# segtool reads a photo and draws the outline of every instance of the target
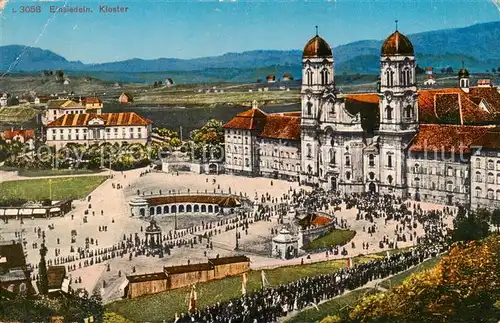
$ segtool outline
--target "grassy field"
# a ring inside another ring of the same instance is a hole
[[[29,200],[40,200],[52,198],[54,200],[59,200],[67,198],[79,199],[84,197],[94,190],[98,186],[105,181],[107,177],[103,176],[82,176],[80,177],[74,177],[47,179],[20,180],[3,182],[0,183],[0,198],[19,198]]]
[[[325,247],[339,245],[343,245],[350,241],[356,234],[356,232],[352,230],[346,230],[334,229],[326,234],[314,240],[305,246],[304,245],[304,250],[311,250],[320,249]]]
[[[17,172],[19,176],[31,177],[52,176],[73,175],[92,174],[101,173],[105,173],[101,170],[78,169],[71,170],[69,169],[58,169],[50,170],[52,169],[42,170],[44,169],[37,170],[33,170],[21,169]]]
[[[186,287],[166,292],[141,297],[134,299],[125,299],[111,303],[106,306],[106,310],[110,312],[114,312],[135,322],[154,321],[159,321],[171,319],[175,317],[175,313],[187,312],[187,299],[190,288]],[[266,276],[270,285],[276,285],[288,283],[304,277],[313,276],[334,272],[346,265],[346,260],[341,259],[297,266],[290,266],[267,270],[265,270]],[[241,277],[237,276],[220,280],[197,284],[198,308],[202,308],[208,305],[238,297],[241,295]],[[249,271],[247,278],[247,292],[252,292],[261,288],[261,271]],[[364,262],[374,259],[369,257],[356,257],[353,262]]]
[[[313,322],[320,321],[327,316],[339,315],[339,313],[344,312],[348,310],[350,306],[354,305],[359,299],[373,291],[373,289],[369,288],[365,288],[350,292],[346,294],[318,305],[318,309],[314,308],[308,309],[301,312],[286,322],[289,323],[294,323]]]
[[[425,261],[419,265],[408,270],[402,273],[396,275],[383,281],[378,285],[386,289],[389,289],[396,286],[401,284],[407,277],[414,273],[420,272],[435,267],[440,260],[442,256],[438,256],[440,257],[433,258]]]

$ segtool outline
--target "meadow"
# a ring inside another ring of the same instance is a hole
[[[40,201],[45,199],[60,200],[69,198],[74,199],[80,199],[86,196],[107,179],[107,176],[79,176],[77,177],[62,177],[50,179],[45,178],[41,179],[35,179],[8,181],[0,183],[0,199],[10,199],[14,198],[35,201]]]
[[[187,312],[187,304],[190,287],[186,287],[133,299],[127,299],[116,301],[106,305],[106,311],[116,313],[134,322],[155,321],[160,321],[173,319],[176,313],[180,314]],[[289,266],[266,270],[264,269],[269,285],[274,286],[289,283],[302,278],[335,272],[341,268],[346,266],[347,262],[345,259],[334,260],[301,265]],[[197,284],[197,307],[202,308],[215,303],[229,300],[241,296],[241,276],[236,276],[223,279]],[[261,279],[261,270],[247,272],[247,292],[250,293],[262,288]],[[355,264],[370,261],[381,256],[361,256],[353,259]]]

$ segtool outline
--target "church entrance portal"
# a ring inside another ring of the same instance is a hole
[[[336,177],[331,177],[331,190],[336,191],[337,189],[337,181]]]
[[[218,168],[217,164],[211,163],[213,164],[209,164],[209,174],[218,174]]]
[[[372,182],[369,185],[369,192],[371,193],[375,193],[377,192],[376,188],[376,184]]]

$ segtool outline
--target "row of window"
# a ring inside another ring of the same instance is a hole
[[[487,175],[486,180],[486,182],[490,184],[494,184],[495,182],[495,177],[494,173],[489,172]],[[479,183],[483,181],[483,177],[480,171],[476,171],[475,176],[475,182],[479,182]],[[500,184],[500,173],[497,173],[496,178],[496,184]]]
[[[66,128],[67,132],[71,134],[72,132],[73,134],[73,129],[71,128]],[[138,127],[136,130],[137,133],[141,133],[143,128]],[[113,128],[115,134],[117,134],[119,132],[119,128]],[[111,128],[106,128],[105,131],[106,133],[110,133],[111,132]],[[134,128],[130,127],[129,130],[130,134],[134,132]],[[57,130],[58,129],[52,129],[52,134],[56,134]],[[79,133],[80,131],[80,129],[74,129],[74,133]],[[64,129],[59,129],[59,133],[62,134],[64,131]],[[126,132],[126,128],[120,128],[122,129],[122,133],[124,133]],[[81,129],[83,133],[87,133],[87,129]],[[91,131],[95,130],[99,131],[99,129],[90,129]]]
[[[408,105],[404,108],[403,113],[403,118],[406,119],[412,119],[414,116],[414,110],[412,106],[410,105]],[[385,118],[388,120],[393,120],[394,116],[393,114],[394,110],[391,106],[387,105],[385,109]]]
[[[400,86],[408,86],[412,85],[413,81],[413,77],[411,69],[407,68],[404,69],[400,71]],[[390,87],[394,86],[394,76],[395,72],[390,69],[387,69],[385,73],[385,80],[386,86]]]
[[[496,195],[495,192],[493,189],[488,189],[486,193],[486,196],[483,196],[482,190],[480,187],[476,187],[475,190],[475,197],[478,198],[482,198],[484,197],[488,199],[493,199],[500,200],[500,190],[496,190]]]
[[[52,140],[78,140],[82,139],[83,140],[87,140],[87,133],[83,133],[80,137],[80,133],[75,133],[77,134],[69,134],[65,135],[61,134],[58,136],[54,134],[53,136],[52,134]],[[142,134],[138,132],[137,136],[132,133],[131,132],[127,138],[125,135],[119,138],[111,138],[111,136],[108,132],[105,137],[105,139],[142,139]],[[101,139],[103,138],[100,133],[96,133],[90,132],[88,139]]]
[[[320,72],[321,81],[321,85],[325,85],[329,84],[329,75],[330,75],[329,71],[325,68]],[[313,72],[309,67],[306,71],[306,84],[309,86],[313,85]]]
[[[495,168],[495,164],[494,160],[490,159],[486,161],[486,166],[488,170],[494,170]],[[475,163],[475,168],[482,168],[482,162],[481,158],[476,158]],[[497,160],[496,163],[496,170],[500,171],[500,160]]]

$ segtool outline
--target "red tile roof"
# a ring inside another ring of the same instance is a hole
[[[419,107],[419,116],[420,122],[425,124],[435,123],[458,124],[487,124],[495,121],[500,110],[500,94],[493,88],[480,88],[474,87],[469,89],[469,94],[458,88],[436,89],[419,91],[419,97],[418,101]],[[483,101],[488,105],[488,111],[486,111],[478,105]]]
[[[379,104],[379,98],[378,94],[374,93],[363,93],[359,94],[347,94],[343,96],[348,100],[355,101],[363,103]]]
[[[223,128],[230,129],[256,130],[261,128],[264,125],[267,114],[261,110],[257,108],[253,109],[250,109],[238,114],[232,119],[230,121],[223,125]]]
[[[103,102],[97,97],[87,97],[83,99],[83,103],[86,104],[99,104]]]
[[[420,125],[420,130],[412,142],[409,150],[413,152],[453,152],[458,153],[462,152],[466,153],[470,152],[471,148],[478,139],[488,132],[491,127],[487,126],[473,126],[451,125],[425,124]]]
[[[90,120],[97,118],[103,120],[106,126],[130,126],[147,125],[153,122],[149,120],[140,116],[134,112],[121,112],[119,113],[107,113],[97,114],[93,113],[87,114],[67,114],[60,117],[47,125],[48,128],[55,127],[77,127],[86,126]]]
[[[239,201],[235,198],[231,196],[203,195],[173,195],[169,196],[163,196],[147,198],[146,199],[149,205],[158,205],[176,203],[197,203],[216,204],[222,207],[235,207],[241,205]]]
[[[267,116],[265,124],[263,129],[260,133],[259,136],[266,138],[282,139],[291,140],[300,140],[301,135],[301,131],[300,124],[301,120],[300,117],[277,114],[271,114]]]
[[[320,215],[319,215],[315,217],[311,223],[312,225],[316,227],[320,227],[330,223],[332,222],[332,219],[328,217]]]
[[[265,138],[269,138],[293,140],[300,140],[300,112],[291,112],[268,114],[257,108],[255,109],[250,109],[241,113],[236,116],[223,126],[225,129],[233,129],[254,130],[258,131],[257,135]]]
[[[2,132],[2,137],[6,140],[12,140],[14,137],[19,136],[23,137],[26,141],[26,139],[34,138],[35,136],[35,131],[32,129],[25,129],[23,130],[6,130]]]
[[[486,133],[477,139],[473,144],[475,146],[490,149],[500,149],[500,127],[496,127],[491,129]]]

